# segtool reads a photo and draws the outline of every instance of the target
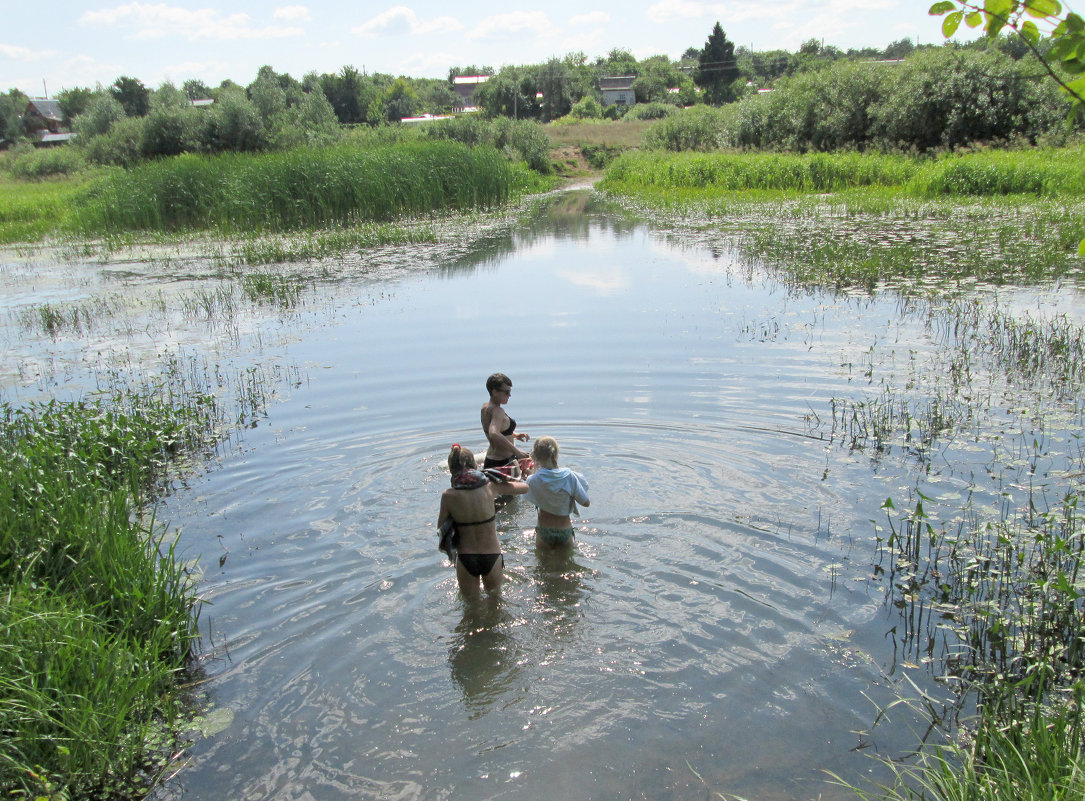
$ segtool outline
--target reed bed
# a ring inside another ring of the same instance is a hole
[[[0,688],[0,783],[11,796],[61,798],[142,794],[164,755],[170,731],[185,711],[179,685],[197,639],[198,603],[190,577],[160,525],[140,513],[145,491],[175,452],[203,441],[210,426],[212,399],[177,408],[149,394],[126,397],[122,403],[52,403],[0,409],[0,493],[5,511],[0,527]]]
[[[702,195],[758,190],[800,193],[834,192],[861,187],[893,187],[913,197],[1025,195],[1048,197],[1085,195],[1085,150],[1079,147],[1026,150],[986,150],[948,154],[935,158],[852,152],[802,154],[750,152],[672,153],[656,150],[625,153],[610,165],[600,188],[620,195],[691,189]]]
[[[412,215],[493,206],[507,201],[515,187],[514,169],[494,148],[471,148],[455,142],[407,142],[369,150],[347,146],[301,149],[264,155],[230,154],[213,157],[186,155],[141,165],[129,171],[113,173],[87,190],[72,217],[71,227],[85,233],[132,230],[155,231],[199,230],[246,231],[279,231],[368,222],[384,222]]]
[[[865,155],[858,153],[812,154],[807,155],[770,153],[667,153],[660,151],[626,152],[613,162],[606,171],[602,187],[608,191],[620,192],[643,188],[701,190],[707,192],[728,192],[748,190],[787,190],[799,192],[830,192],[862,186],[902,186],[916,173],[916,160],[902,156],[882,155]]]
[[[72,198],[79,190],[80,183],[73,181],[39,182],[0,180],[0,244],[39,240],[62,226],[68,208]]]

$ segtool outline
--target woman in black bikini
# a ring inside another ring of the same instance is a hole
[[[480,595],[480,583],[489,592],[498,591],[503,579],[503,561],[495,523],[495,500],[497,496],[523,494],[527,492],[527,484],[520,481],[494,482],[476,469],[476,462],[473,452],[454,444],[448,458],[452,487],[442,492],[438,521],[438,528],[450,517],[455,524],[458,539],[456,565],[458,583],[462,594],[469,599]]]
[[[489,444],[484,463],[484,468],[506,467],[520,460],[529,458],[528,454],[519,450],[515,441],[529,441],[529,434],[515,431],[516,423],[501,406],[510,400],[512,384],[511,380],[503,373],[495,373],[486,380],[486,388],[489,393],[489,400],[481,407],[481,423]]]

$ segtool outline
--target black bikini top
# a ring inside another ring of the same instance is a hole
[[[505,436],[511,436],[515,430],[516,426],[516,421],[509,416],[509,426],[505,430],[500,433]]]
[[[474,526],[478,526],[487,524],[495,520],[496,515],[494,515],[489,518],[483,521],[463,523],[454,520],[456,527]]]

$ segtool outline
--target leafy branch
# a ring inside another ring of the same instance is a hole
[[[1085,116],[1085,19],[1061,5],[1057,0],[983,0],[983,5],[967,0],[939,0],[930,7],[929,14],[933,16],[943,16],[942,31],[946,38],[953,36],[962,22],[974,29],[982,25],[987,38],[995,38],[1006,28],[1015,32],[1044,67],[1047,72],[1069,97],[1071,106],[1068,118],[1072,120]],[[1048,28],[1050,46],[1045,53],[1040,50],[1041,24]],[[1079,243],[1078,252],[1085,257],[1085,238]],[[1069,77],[1065,78],[1052,66],[1057,63]]]
[[[996,38],[1005,28],[1015,32],[1069,97],[1071,102],[1070,118],[1085,115],[1085,20],[1079,15],[1066,9],[1056,0],[983,0],[982,4],[965,0],[940,0],[930,7],[929,14],[933,16],[943,16],[942,31],[946,38],[952,37],[962,23],[972,28],[983,26],[987,38]],[[1051,45],[1045,54],[1039,47],[1042,35],[1040,25],[1047,27]],[[1057,64],[1071,77],[1065,78],[1052,65]]]

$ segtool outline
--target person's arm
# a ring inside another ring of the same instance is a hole
[[[526,494],[528,491],[528,486],[526,482],[515,480],[510,480],[503,482],[492,481],[489,485],[495,493],[503,495],[513,495]]]
[[[440,503],[439,514],[437,524],[439,528],[451,515],[447,505],[447,492],[450,490],[445,490],[442,494]]]
[[[508,418],[506,414],[502,421],[496,413],[491,418],[487,434],[490,443],[495,447],[495,451],[503,453],[510,453],[518,459],[527,458],[528,454],[522,452],[518,448],[514,440],[503,433],[503,427]]]
[[[588,490],[587,483],[582,474],[573,472],[575,483],[574,499],[584,507],[590,507],[590,502],[587,490]]]

